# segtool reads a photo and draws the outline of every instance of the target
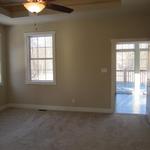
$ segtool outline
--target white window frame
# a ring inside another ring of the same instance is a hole
[[[1,79],[0,86],[3,86],[3,59],[2,54],[3,56],[2,47],[2,37],[0,33],[0,64],[1,70],[0,71]]]
[[[42,32],[28,33],[24,33],[25,41],[25,73],[26,79],[25,83],[28,84],[34,84],[49,85],[56,85],[56,65],[55,50],[55,31],[51,31],[49,32]],[[53,81],[47,81],[45,80],[41,81],[43,80],[39,81],[41,80],[33,81],[31,79],[31,71],[30,66],[31,68],[30,63],[30,41],[29,41],[30,39],[29,38],[33,36],[52,36],[53,42],[53,47],[52,52],[53,50],[52,54],[53,52]]]

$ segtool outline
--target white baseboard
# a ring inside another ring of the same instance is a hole
[[[0,107],[0,111],[2,111],[8,108],[8,106],[7,105],[3,105],[1,106]]]
[[[63,106],[55,106],[43,105],[27,104],[19,104],[11,103],[7,105],[9,106],[7,107],[16,108],[21,108],[34,109],[38,109],[36,110],[41,109],[51,110],[60,111],[68,111],[83,112],[90,112],[105,113],[113,113],[113,110],[111,109],[107,109],[95,108],[83,107],[79,107]]]

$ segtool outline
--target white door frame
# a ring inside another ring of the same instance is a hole
[[[113,113],[115,113],[115,109],[116,105],[115,106],[116,96],[116,47],[115,47],[117,43],[122,42],[143,42],[147,41],[145,42],[150,42],[150,38],[143,38],[141,39],[112,39],[111,42],[111,109]]]

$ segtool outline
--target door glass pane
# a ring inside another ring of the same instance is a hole
[[[146,93],[146,89],[147,87],[146,88],[147,84],[147,77],[148,63],[148,51],[140,51],[140,86],[141,92]],[[143,46],[144,48],[144,45]]]
[[[141,51],[140,54],[140,70],[147,70],[148,60],[148,51]]]
[[[149,44],[147,43],[140,43],[139,46],[140,49],[148,49]]]
[[[129,51],[123,50],[125,51],[121,50],[123,51],[117,51],[116,54],[116,74],[117,88],[117,92],[121,92],[126,93],[126,92],[131,93],[133,91],[134,87],[134,59],[135,59],[134,57],[135,53],[133,49],[133,51]]]

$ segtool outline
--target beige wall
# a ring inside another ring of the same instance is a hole
[[[2,40],[1,38],[2,42],[2,50],[1,48],[2,52],[2,71],[3,81],[3,85],[1,86],[0,84],[0,106],[6,104],[7,101],[6,96],[6,62],[5,55],[6,57],[5,52],[6,54],[5,40],[6,36],[5,38],[5,27],[4,26],[0,26],[0,32],[1,36]]]
[[[30,104],[42,104],[47,105],[68,106],[89,107],[104,108],[110,108],[111,100],[111,40],[117,38],[145,38],[150,37],[150,17],[130,16],[119,16],[113,17],[108,16],[104,17],[97,17],[86,19],[77,19],[43,24],[38,25],[39,30],[40,32],[49,31],[56,31],[56,66],[57,82],[56,86],[52,85],[25,85],[25,78],[24,33],[27,32],[33,32],[34,30],[33,25],[17,26],[10,27],[8,31],[9,42],[8,55],[8,80],[9,86],[8,90],[9,102],[21,103]],[[104,74],[99,71],[104,67],[108,67],[108,73]],[[77,99],[75,104],[71,103],[73,98]]]

